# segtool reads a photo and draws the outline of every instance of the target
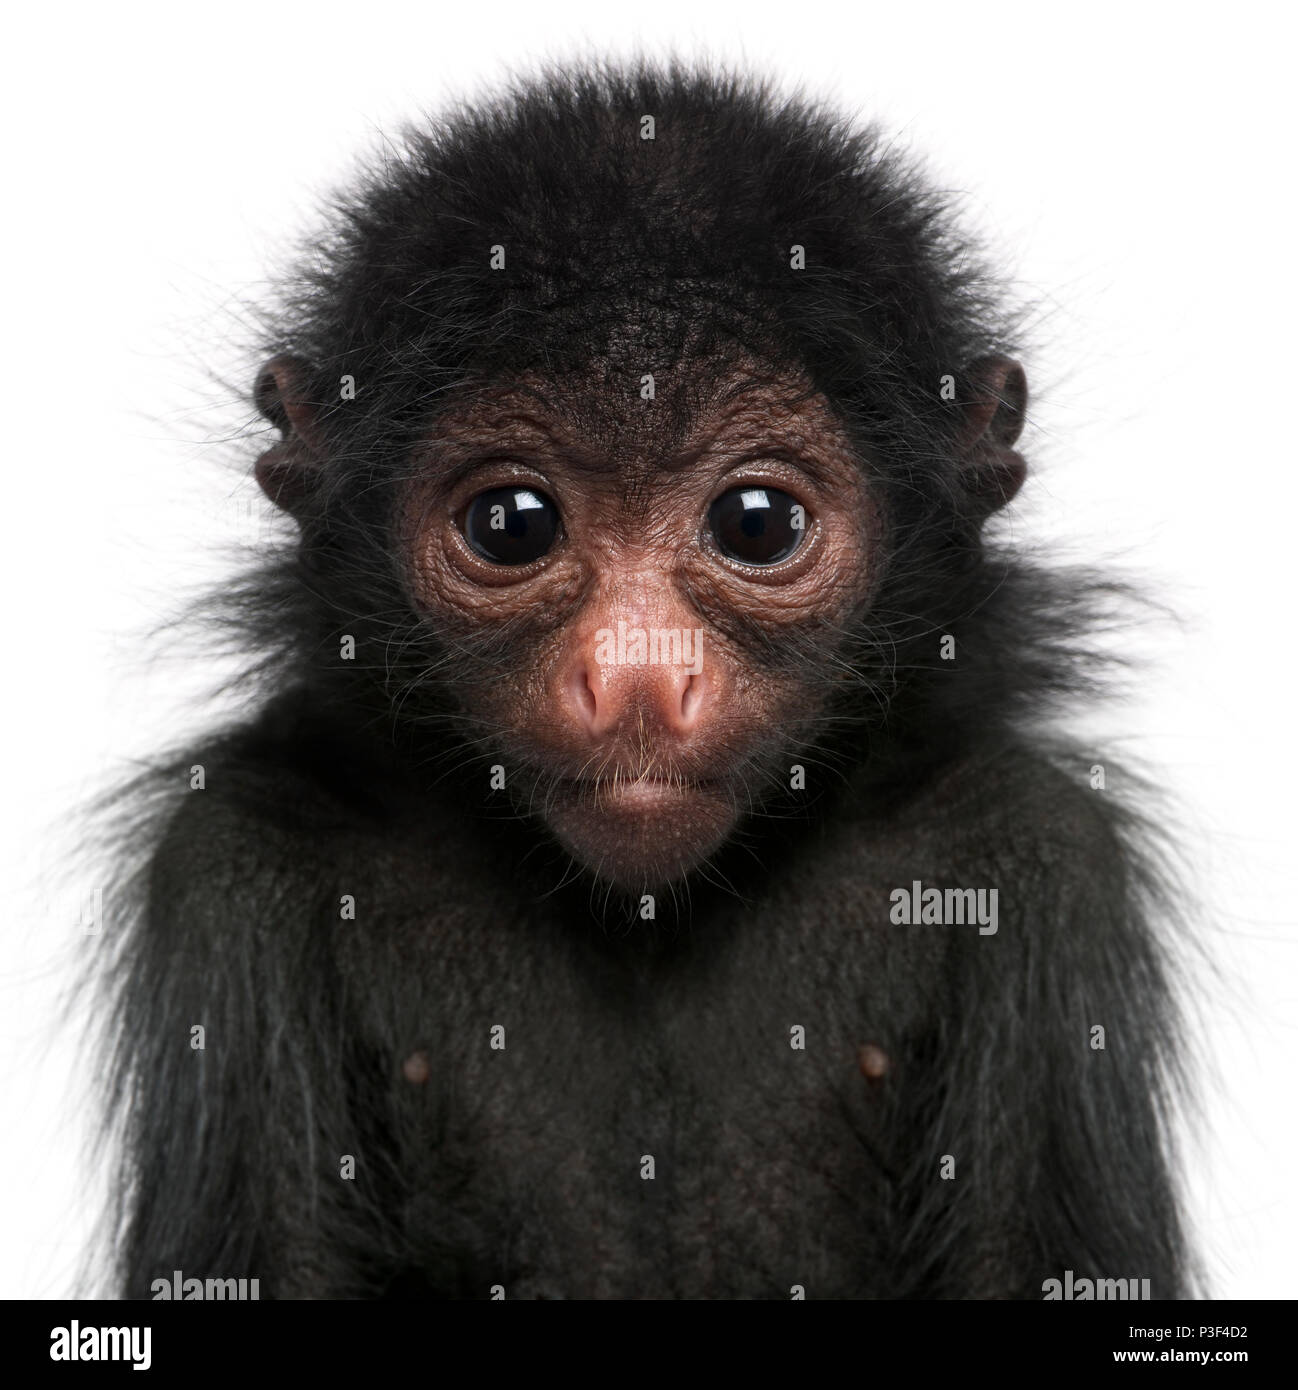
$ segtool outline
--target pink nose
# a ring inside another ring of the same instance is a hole
[[[648,721],[661,732],[682,737],[692,732],[700,721],[706,700],[706,678],[681,663],[665,665],[601,663],[591,654],[582,654],[572,664],[566,676],[564,694],[569,713],[581,729],[594,738],[604,737],[629,720]]]

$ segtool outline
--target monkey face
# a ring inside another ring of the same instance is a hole
[[[892,702],[904,628],[930,634],[934,619],[919,610],[929,580],[900,601],[889,590],[902,546],[896,504],[916,494],[915,470],[944,468],[934,451],[895,461],[855,446],[838,412],[801,371],[752,355],[687,356],[662,372],[667,390],[642,372],[634,336],[616,353],[560,377],[524,372],[458,389],[390,477],[382,447],[365,457],[334,446],[305,393],[303,363],[275,358],[259,378],[258,405],[286,436],[257,463],[262,487],[301,521],[321,600],[382,655],[369,662],[396,727],[429,729],[449,716],[456,738],[417,758],[481,772],[519,815],[538,818],[585,872],[630,893],[675,882],[700,866],[778,796],[805,791],[808,768],[860,760],[866,722],[885,717]],[[1023,417],[1022,371],[1006,358],[985,358],[971,368],[941,499],[973,524],[1004,503],[1022,482],[1023,461],[1012,447]],[[376,525],[369,501],[382,493],[390,527]],[[905,559],[922,578],[934,553]]]
[[[817,677],[833,666],[852,613],[869,594],[879,520],[862,469],[829,405],[793,376],[729,369],[700,401],[636,396],[621,409],[591,408],[594,391],[537,380],[485,392],[443,415],[417,461],[404,511],[411,600],[448,651],[445,674],[467,744],[484,753],[518,808],[539,817],[577,863],[607,884],[629,891],[672,883],[704,863],[771,794],[787,786],[824,713]]]

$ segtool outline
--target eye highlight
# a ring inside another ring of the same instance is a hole
[[[805,539],[807,521],[805,509],[794,497],[781,489],[762,485],[742,485],[730,489],[712,503],[708,512],[709,529],[721,554],[740,563],[759,566],[774,565],[790,557]]]
[[[461,529],[470,546],[478,555],[494,564],[514,566],[528,564],[549,552],[557,537],[559,528],[559,511],[553,500],[537,489],[521,486],[506,486],[487,490],[475,497],[469,505]]]

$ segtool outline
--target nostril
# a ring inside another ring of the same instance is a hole
[[[578,712],[587,724],[593,728],[596,722],[598,713],[598,703],[586,669],[579,667],[575,673],[573,680],[573,694]]]
[[[687,726],[692,725],[701,707],[703,696],[703,682],[701,676],[689,673],[686,680],[680,706],[682,723]]]

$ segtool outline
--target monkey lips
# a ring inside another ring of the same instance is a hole
[[[553,834],[572,856],[599,879],[629,892],[664,886],[697,868],[727,840],[738,817],[736,797],[732,788],[720,778],[695,780],[667,775],[608,775],[597,778],[563,778],[554,783],[546,798],[543,816]]]

